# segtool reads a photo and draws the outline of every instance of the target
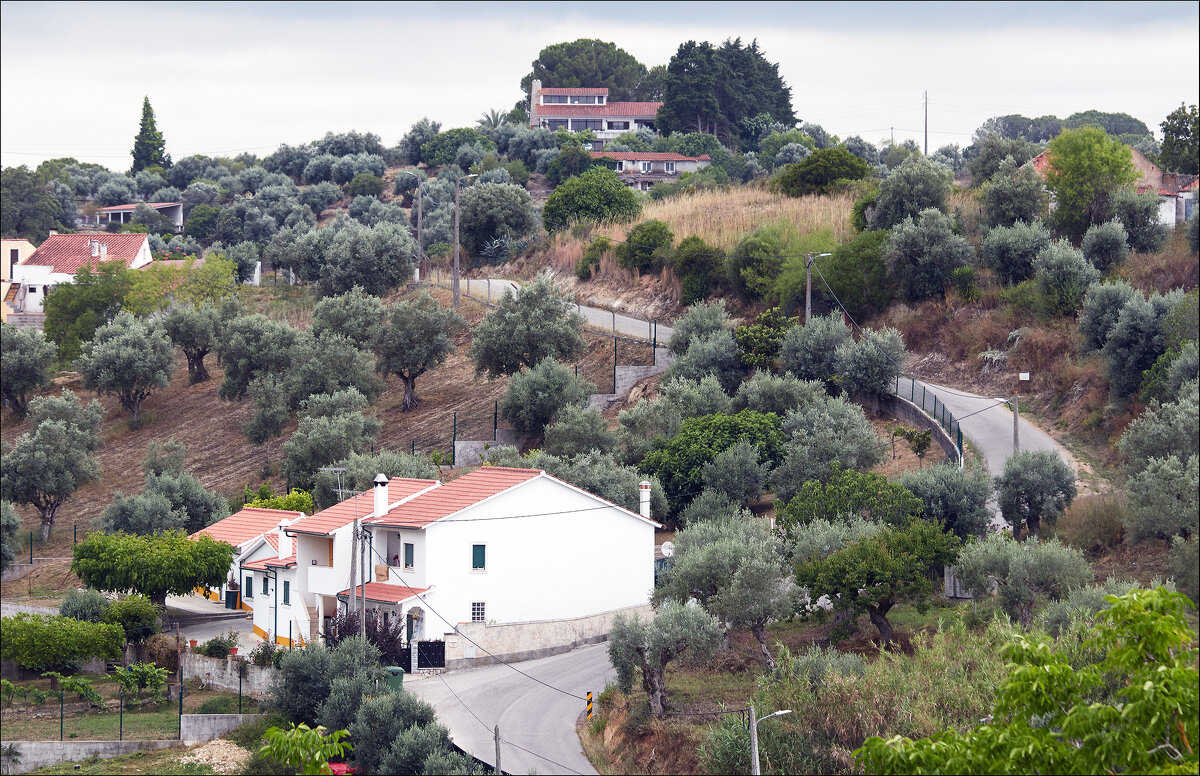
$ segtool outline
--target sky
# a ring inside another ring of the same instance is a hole
[[[393,146],[417,119],[428,116],[448,127],[472,125],[486,109],[509,110],[522,95],[518,84],[545,45],[587,37],[615,42],[648,66],[667,63],[681,41],[755,39],[792,88],[796,115],[844,138],[857,133],[868,140],[923,138],[923,92],[929,91],[929,150],[947,143],[969,144],[974,130],[989,117],[1012,113],[1065,116],[1087,109],[1128,112],[1155,130],[1173,108],[1200,101],[1200,2],[1117,3],[540,3],[2,3],[0,7],[0,161],[5,167],[68,156],[125,171],[145,96],[149,96],[171,156],[268,154],[282,143],[301,144],[333,131],[371,131]]]

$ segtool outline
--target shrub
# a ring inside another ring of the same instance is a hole
[[[593,167],[558,186],[549,196],[543,210],[543,220],[547,231],[560,231],[577,222],[584,221],[598,223],[628,223],[637,218],[641,211],[641,205],[635,193],[621,181],[616,173],[604,167]]]
[[[584,281],[590,279],[594,271],[598,271],[602,257],[612,246],[612,242],[609,238],[602,236],[592,241],[585,250],[576,265],[575,272],[577,279]]]
[[[175,639],[161,632],[150,637],[145,644],[145,653],[148,661],[171,672],[177,671],[179,666],[179,656]]]
[[[893,227],[885,255],[890,271],[897,280],[902,294],[911,302],[941,296],[950,280],[952,270],[969,264],[973,254],[969,243],[962,237],[954,233],[954,221],[936,209],[925,209],[915,219],[908,218]]]
[[[1139,542],[1149,539],[1171,539],[1176,536],[1188,537],[1196,534],[1200,512],[1200,456],[1192,454],[1185,462],[1175,455],[1151,458],[1143,469],[1128,480],[1129,509],[1124,523],[1132,541]]]
[[[722,330],[707,336],[692,340],[686,352],[670,365],[663,379],[667,381],[678,379],[700,380],[707,376],[713,376],[718,380],[726,393],[732,393],[741,381],[743,370],[738,350],[731,333],[727,330]]]
[[[751,442],[743,440],[716,455],[713,459],[702,467],[702,474],[704,490],[724,495],[735,504],[747,505],[761,495],[769,479],[770,465],[760,460],[758,447]]]
[[[239,638],[238,632],[230,630],[227,634],[215,636],[205,642],[196,649],[197,653],[210,657],[222,659],[226,658],[230,654],[230,650],[238,644]]]
[[[429,166],[439,166],[454,163],[459,149],[465,144],[473,144],[477,143],[486,151],[494,150],[494,143],[480,132],[472,128],[455,128],[437,134],[420,146],[420,160]]]
[[[118,660],[123,651],[124,637],[120,628],[114,625],[80,621],[68,617],[20,613],[1,619],[4,637],[0,644],[0,658],[11,661],[24,668],[37,670],[50,669],[72,670],[80,664],[94,658]]]
[[[816,150],[798,163],[788,167],[780,179],[781,190],[789,196],[796,197],[808,195],[820,195],[828,193],[835,181],[864,179],[870,174],[870,167],[843,147]],[[776,165],[780,161],[777,154]]]
[[[895,294],[895,283],[889,275],[884,255],[890,236],[889,231],[873,230],[856,235],[851,241],[835,247],[830,256],[816,258],[813,285],[814,306],[824,303],[828,309],[837,310],[841,305],[855,320],[862,320],[865,316],[883,312],[888,308]],[[799,295],[787,295],[779,288],[780,302],[789,310],[798,310],[801,303]],[[786,269],[780,280],[787,277]]]
[[[384,186],[384,181],[380,178],[369,173],[357,173],[349,183],[347,189],[349,194],[354,197],[363,196],[372,196],[377,197],[383,192]]]
[[[1050,310],[1057,315],[1072,315],[1080,308],[1088,288],[1099,279],[1100,273],[1084,256],[1082,252],[1074,248],[1066,240],[1057,240],[1038,253],[1034,260],[1035,275],[1039,289],[1047,301]]]
[[[104,615],[104,621],[122,626],[127,641],[134,643],[142,642],[159,632],[162,609],[143,595],[133,594],[113,602],[108,607]]]
[[[797,319],[784,316],[778,307],[773,307],[759,314],[752,324],[737,327],[732,334],[739,349],[742,362],[746,367],[771,369],[779,354],[782,339],[786,331],[797,323]]]
[[[871,229],[890,229],[910,217],[916,217],[923,211],[929,209],[943,210],[951,188],[951,176],[949,172],[919,154],[909,157],[890,175],[882,182],[870,221]]]
[[[595,390],[595,386],[581,379],[552,357],[547,357],[527,372],[519,372],[510,378],[509,385],[500,403],[500,415],[511,423],[516,430],[530,434],[541,434],[546,426],[554,420],[559,411],[572,404],[584,404]]]
[[[999,226],[988,231],[983,239],[980,251],[980,257],[985,266],[989,267],[1003,283],[1013,284],[1027,279],[1033,275],[1033,263],[1038,254],[1050,244],[1050,231],[1041,221],[1028,222],[1018,221],[1010,226]]]
[[[1094,352],[1103,348],[1116,325],[1122,310],[1138,293],[1124,281],[1119,280],[1111,282],[1093,284],[1088,288],[1079,317],[1079,331],[1083,338],[1084,352]]]
[[[999,168],[982,190],[980,198],[986,224],[990,227],[1008,226],[1018,222],[1032,222],[1041,217],[1046,204],[1046,192],[1041,176],[1030,164],[1019,165],[1015,159],[1009,155],[1000,163]]]
[[[955,568],[956,575],[962,585],[981,597],[995,585],[998,591],[1000,604],[1007,613],[1027,628],[1032,621],[1033,604],[1037,595],[1047,595],[1053,600],[1060,600],[1072,590],[1091,581],[1093,577],[1091,568],[1079,550],[1067,547],[1054,540],[1019,542],[1004,536],[992,535],[981,541],[967,544],[960,552]]]
[[[60,615],[78,620],[93,622],[104,622],[104,615],[109,603],[107,597],[99,591],[88,589],[72,589],[66,594],[59,610]]]
[[[1181,537],[1175,537],[1172,541],[1170,549],[1169,562],[1170,572],[1180,590],[1191,598],[1193,602],[1200,600],[1200,567],[1197,563],[1198,539],[1195,533],[1188,541]]]
[[[287,717],[279,712],[275,711],[257,716],[254,720],[245,722],[227,734],[225,738],[245,749],[255,752],[261,747],[265,732],[272,727],[285,727],[288,723]]]
[[[922,502],[902,485],[891,483],[882,475],[869,472],[864,473],[842,468],[835,464],[828,482],[808,481],[786,505],[776,503],[777,521],[787,535],[795,535],[796,528],[820,521],[831,523],[846,523],[859,520],[891,525],[902,525],[922,512]]]
[[[1092,225],[1084,235],[1081,247],[1084,257],[1102,272],[1118,267],[1129,258],[1128,234],[1119,220],[1114,219],[1104,223]]]
[[[835,463],[843,469],[865,470],[884,460],[883,447],[877,434],[861,408],[840,398],[827,398],[801,407],[787,415],[782,425],[786,441],[786,458],[772,474],[775,496],[786,503],[796,495],[804,483],[810,480],[827,481],[834,469]]]
[[[1117,400],[1135,395],[1142,384],[1145,373],[1166,350],[1163,334],[1164,319],[1176,300],[1182,297],[1182,292],[1177,290],[1165,296],[1155,295],[1146,301],[1137,294],[1124,305],[1110,331],[1103,350],[1106,363],[1111,395]]]
[[[1161,200],[1155,191],[1141,194],[1129,188],[1124,188],[1113,194],[1108,203],[1113,219],[1121,223],[1127,233],[1130,250],[1140,253],[1154,253],[1162,250],[1169,236],[1169,228],[1158,222],[1158,213]]]
[[[1177,401],[1157,406],[1152,406],[1141,416],[1131,422],[1116,445],[1126,458],[1126,464],[1131,474],[1137,474],[1155,457],[1174,456],[1183,462],[1200,452],[1196,430],[1200,422],[1200,412],[1198,408],[1198,382],[1194,379],[1185,385]]]
[[[742,383],[732,401],[732,408],[734,412],[749,409],[761,413],[771,412],[781,417],[800,406],[818,401],[825,396],[824,386],[816,381],[801,380],[789,374],[778,376],[766,371],[756,371],[748,381]]]
[[[616,436],[608,429],[605,421],[598,411],[578,405],[568,405],[558,412],[556,420],[545,429],[545,442],[542,448],[549,454],[562,457],[567,457],[595,450],[604,453],[613,451],[616,446]]]
[[[959,470],[957,466],[948,464],[932,466],[927,469],[905,472],[897,481],[923,503],[922,515],[924,519],[939,523],[945,529],[964,539],[984,536],[992,516],[987,504],[993,493],[992,481],[983,468]]]
[[[781,348],[781,361],[785,370],[800,379],[822,381],[831,384],[839,373],[836,352],[839,346],[851,339],[852,331],[844,322],[842,316],[836,313],[825,316],[814,316],[806,325],[793,327],[786,332]]]
[[[479,254],[489,242],[499,239],[516,239],[528,235],[537,228],[537,217],[530,195],[522,187],[510,184],[478,182],[461,195],[461,227],[464,245],[474,254]]]
[[[888,395],[895,384],[907,353],[899,331],[889,327],[881,330],[864,329],[858,342],[848,338],[836,347],[835,358],[839,386],[850,396],[861,394],[876,397]]]
[[[638,224],[626,234],[626,241],[617,247],[618,263],[624,268],[642,273],[659,269],[669,262],[674,236],[667,224],[658,220],[651,219]]]
[[[1022,527],[1026,527],[1030,536],[1039,536],[1041,520],[1053,522],[1074,499],[1076,494],[1075,473],[1067,463],[1054,451],[1022,451],[1008,458],[1002,474],[996,478],[997,499],[1003,516],[1012,524],[1014,537],[1019,537]]]
[[[711,304],[700,302],[692,305],[673,325],[673,331],[667,347],[676,356],[686,353],[692,342],[723,330],[727,327],[728,317],[723,301],[719,300]]]

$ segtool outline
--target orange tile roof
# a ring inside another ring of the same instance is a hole
[[[354,496],[304,519],[289,527],[287,531],[316,535],[326,535],[353,522],[356,517],[361,519],[371,514],[374,508],[374,497],[370,491],[358,496]],[[388,484],[388,503],[392,504],[431,488],[438,488],[439,484],[436,480],[401,478],[392,478]]]
[[[483,467],[395,507],[382,517],[369,520],[369,524],[396,527],[419,528],[479,503],[506,490],[543,474],[542,470],[499,467]]]
[[[428,587],[416,589],[409,587],[387,583],[369,582],[366,585],[366,596],[368,601],[390,604],[395,604],[412,598],[428,591]],[[339,597],[350,597],[350,588],[339,592]],[[363,593],[363,586],[359,585],[354,590],[356,595],[361,597]]]
[[[303,512],[246,507],[238,512],[191,535],[190,538],[196,538],[202,535],[208,536],[218,541],[224,541],[236,547],[270,531],[272,538],[280,520],[294,521],[303,516]]]
[[[691,157],[675,153],[663,152],[602,151],[590,151],[591,158],[599,159],[605,157],[623,161],[711,161],[711,157],[706,154],[696,157]]]
[[[99,259],[91,256],[90,242],[94,240],[107,245],[107,255],[105,261],[122,261],[129,267],[148,238],[146,234],[127,233],[125,234],[88,234],[50,235],[27,260],[24,264],[54,267],[54,273],[73,274],[85,265],[98,263]]]
[[[242,564],[242,570],[265,571],[269,568],[289,568],[294,567],[297,563],[297,559],[294,554],[281,559],[277,557],[270,557],[257,560]]]
[[[534,119],[539,121],[542,119],[564,117],[606,116],[611,117],[655,117],[662,104],[661,102],[610,102],[603,105],[575,105],[565,104],[537,105]]]

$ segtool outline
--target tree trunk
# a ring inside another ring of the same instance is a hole
[[[148,596],[153,603],[165,608],[165,600],[167,596],[167,592],[163,591],[156,592]]]
[[[894,630],[886,616],[891,607],[891,603],[874,606],[868,606],[867,609],[871,622],[876,626],[880,634],[882,645],[885,647],[893,641],[894,637]]]
[[[415,392],[415,377],[408,377],[400,374],[400,378],[404,386],[404,393],[401,408],[403,412],[408,412],[416,409],[420,401]]]
[[[59,503],[53,503],[42,510],[41,536],[43,542],[47,541],[56,517],[56,512],[60,505]]]
[[[647,662],[643,666],[643,682],[648,698],[651,712],[656,718],[664,715],[666,703],[665,672],[665,663],[651,668]]]
[[[1030,537],[1040,537],[1040,517],[1032,514],[1027,517],[1027,532]]]
[[[189,379],[189,385],[200,383],[209,380],[210,376],[204,365],[204,359],[207,354],[207,351],[196,353],[185,351],[185,355],[188,361]]]
[[[1021,626],[1028,628],[1032,621],[1032,600],[1019,602],[1015,607],[1018,621]]]
[[[142,400],[140,399],[135,399],[130,404],[129,410],[130,410],[132,416],[131,421],[131,428],[135,429],[140,427],[140,416]]]
[[[776,663],[767,645],[765,627],[765,621],[755,623],[751,628],[752,632],[759,644],[762,652],[767,662],[768,667],[773,671],[776,667]]]

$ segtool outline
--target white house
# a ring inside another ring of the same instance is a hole
[[[659,152],[604,151],[593,151],[589,153],[593,159],[611,159],[615,164],[615,169],[624,184],[632,188],[647,191],[656,183],[675,181],[684,172],[695,172],[711,165],[711,157],[706,154],[696,157],[691,157],[675,153]]]
[[[613,102],[608,99],[609,89],[602,87],[543,87],[540,80],[534,80],[531,85],[530,108],[530,128],[565,129],[572,131],[592,130],[600,145],[622,134],[642,128],[654,129],[654,121],[662,102]]]
[[[407,623],[409,640],[451,640],[464,624],[543,627],[542,640],[553,639],[554,623],[600,617],[648,604],[653,585],[655,528],[660,526],[649,517],[649,484],[643,484],[641,513],[632,512],[538,470],[484,467],[449,482],[378,477],[373,492],[352,498],[280,529],[295,539],[295,556],[281,548],[276,558],[241,565],[251,572],[256,597],[266,589],[266,602],[254,602],[256,632],[271,630],[285,643],[288,629],[312,639],[330,617],[349,606],[351,593],[367,598],[367,609],[386,619],[401,618]],[[351,546],[355,521],[360,522],[367,579],[351,581]]]
[[[178,231],[182,231],[184,222],[183,211],[183,202],[138,202],[136,203],[111,206],[97,209],[92,217],[92,226],[103,227],[112,224],[124,224],[131,223],[135,209],[143,203],[161,215],[170,219]]]
[[[144,234],[59,234],[51,233],[30,257],[15,266],[13,273],[14,292],[10,289],[14,313],[42,314],[45,297],[58,285],[73,283],[75,273],[85,265],[97,268],[102,262],[121,261],[129,269],[139,269],[150,264],[152,260],[148,236]]]
[[[278,533],[281,523],[285,526],[304,517],[304,513],[296,511],[246,507],[240,511],[190,535],[194,539],[203,536],[228,543],[234,547],[234,556],[225,584],[218,590],[203,590],[198,592],[213,600],[224,602],[227,592],[236,591],[236,607],[246,611],[253,611],[255,598],[254,591],[251,587],[252,575],[242,572],[243,565],[278,557]]]

